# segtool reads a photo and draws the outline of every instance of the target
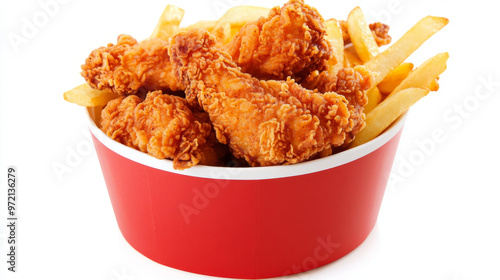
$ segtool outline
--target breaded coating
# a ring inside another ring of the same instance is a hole
[[[177,71],[178,80],[183,82],[187,89],[185,94],[192,100],[197,99],[201,106],[209,115],[220,142],[228,145],[236,158],[243,158],[252,166],[265,166],[281,164],[290,164],[305,161],[325,149],[342,145],[355,125],[349,110],[349,103],[345,97],[334,92],[319,93],[305,89],[290,79],[283,81],[266,81],[257,79],[246,73],[242,72],[232,60],[228,53],[216,48],[216,40],[208,31],[197,29],[182,32],[172,37],[170,55]],[[363,99],[362,95],[352,100]]]
[[[332,92],[332,91],[344,96],[349,103],[348,108],[353,125],[352,129],[347,135],[345,142],[346,145],[353,141],[355,136],[365,125],[365,116],[363,112],[364,108],[368,104],[368,99],[366,95],[366,91],[371,88],[374,82],[374,76],[363,66],[357,66],[353,68],[346,68],[342,69],[336,74],[326,71],[320,72],[316,71],[311,74],[301,85],[309,89],[314,89],[321,93]]]
[[[389,34],[390,27],[386,24],[380,22],[377,22],[369,24],[369,27],[376,42],[379,47],[390,44],[392,40],[392,38]],[[344,43],[344,45],[351,43],[351,39],[347,28],[347,22],[343,20],[340,20],[339,22],[342,32]]]
[[[386,24],[384,24],[380,22],[370,23],[369,25],[376,42],[379,47],[382,46],[390,44],[392,40],[392,38],[389,34],[390,27]]]
[[[357,133],[365,127],[365,119],[364,108],[368,103],[368,99],[366,93],[369,88],[371,88],[374,82],[374,77],[364,66],[357,66],[353,68],[345,68],[340,70],[337,74],[337,83],[335,91],[339,94],[345,96],[349,103],[348,108],[351,115],[350,116],[353,121],[353,127],[347,134],[344,145],[351,143],[354,139]],[[332,90],[324,90],[324,92],[328,92]]]
[[[168,43],[158,38],[153,38],[145,40],[139,43],[135,39],[128,35],[119,35],[117,45],[110,44],[106,47],[101,47],[92,51],[82,67],[81,74],[92,87],[98,89],[104,89],[108,88],[121,95],[138,94],[145,94],[150,91],[160,90],[165,91],[176,91],[184,89],[180,83],[176,80],[170,61],[168,53]]]
[[[118,98],[109,102],[102,112],[102,130],[111,138],[123,144],[149,154],[159,159],[172,159],[174,169],[184,169],[194,166],[202,160],[212,156],[203,154],[202,149],[211,150],[207,147],[207,139],[211,130],[210,124],[197,121],[191,111],[187,106],[187,102],[181,98],[165,94],[160,91],[149,92],[145,100],[135,95]]]
[[[332,56],[329,43],[325,38],[326,32],[324,20],[317,10],[305,4],[303,0],[291,0],[282,7],[274,7],[267,17],[262,17],[257,21],[249,23],[242,28],[236,36],[225,48],[242,71],[260,79],[275,79],[284,80],[290,76],[299,81],[313,71],[326,69],[327,62]]]

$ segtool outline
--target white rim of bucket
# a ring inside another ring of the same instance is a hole
[[[407,117],[408,113],[406,113],[397,120],[383,133],[372,141],[364,144],[327,157],[290,165],[285,165],[261,167],[221,167],[197,165],[184,170],[177,170],[173,168],[173,162],[168,159],[161,160],[122,144],[108,137],[103,131],[98,128],[90,114],[90,108],[84,108],[89,121],[89,127],[92,134],[105,146],[114,152],[126,158],[146,166],[169,172],[187,176],[215,179],[246,180],[258,180],[273,179],[303,175],[317,172],[329,169],[349,163],[369,154],[378,149],[392,139],[403,127]]]

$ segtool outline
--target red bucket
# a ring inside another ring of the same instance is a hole
[[[100,114],[89,109],[91,131],[102,170],[119,228],[130,245],[143,255],[160,264],[186,271],[212,276],[250,279],[283,276],[306,271],[332,262],[351,252],[363,242],[374,227],[395,155],[405,119],[404,116],[378,138],[364,145],[324,158],[298,164],[285,166],[241,168],[197,166],[181,171],[173,169],[171,161],[157,159],[111,140],[95,125],[93,116]]]

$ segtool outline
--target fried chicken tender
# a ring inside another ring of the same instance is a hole
[[[168,43],[158,38],[153,38],[145,40],[139,43],[135,39],[128,35],[119,35],[117,45],[110,44],[106,47],[101,47],[92,51],[81,68],[82,70],[81,74],[91,87],[98,89],[104,89],[108,88],[121,95],[138,94],[145,94],[150,91],[160,90],[167,91],[176,91],[184,89],[180,83],[176,80],[168,53]]]
[[[342,145],[354,128],[361,125],[353,114],[349,110],[349,106],[358,106],[349,103],[345,97],[334,92],[319,93],[304,89],[290,78],[285,81],[264,81],[242,72],[232,60],[229,54],[215,47],[216,39],[205,30],[195,29],[186,32],[181,32],[171,39],[170,57],[175,65],[178,80],[183,82],[187,89],[187,98],[196,99],[189,96],[196,96],[201,106],[210,116],[219,141],[224,144],[228,144],[236,158],[243,158],[252,166],[263,166],[298,163],[306,160],[325,149]],[[363,95],[352,100],[363,100]]]
[[[197,121],[203,124],[208,124],[212,128],[209,135],[206,138],[206,145],[202,145],[200,149],[201,153],[201,158],[199,164],[203,165],[212,166],[226,166],[231,157],[231,153],[228,147],[217,140],[216,133],[214,129],[208,113],[207,113],[198,108],[200,107],[193,108],[190,106],[193,115]]]
[[[109,102],[102,112],[102,130],[111,138],[123,144],[149,154],[159,159],[172,159],[174,169],[185,169],[200,163],[210,164],[213,159],[218,157],[207,143],[207,138],[210,134],[211,128],[210,124],[197,121],[189,108],[186,101],[180,97],[164,94],[160,91],[155,91],[147,94],[145,101],[135,95],[117,98]]]
[[[358,132],[365,127],[365,116],[363,112],[364,108],[368,104],[368,99],[366,95],[366,91],[371,88],[374,82],[374,76],[363,66],[357,66],[353,68],[347,68],[341,69],[337,74],[326,71],[320,72],[316,71],[312,73],[300,84],[304,87],[312,90],[316,90],[321,93],[332,92],[332,91],[344,96],[349,103],[348,108],[354,123],[353,129],[347,134],[346,140],[346,144],[350,143]]]
[[[379,47],[390,44],[392,40],[392,38],[389,34],[390,27],[386,24],[380,22],[377,22],[369,24],[369,27],[376,42]],[[339,21],[342,32],[344,43],[344,45],[351,43],[351,39],[347,28],[347,22],[343,20]]]
[[[272,9],[267,17],[262,17],[257,21],[249,23],[242,28],[236,36],[225,48],[242,71],[260,79],[276,79],[283,80],[290,76],[299,81],[313,71],[326,69],[327,63],[332,56],[329,43],[325,38],[326,32],[324,20],[317,10],[305,4],[303,0],[291,0],[282,7],[276,7]]]

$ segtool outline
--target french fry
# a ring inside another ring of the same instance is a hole
[[[439,84],[439,76],[438,78],[432,81],[428,88],[431,91],[438,91],[440,87]]]
[[[379,48],[375,40],[364,15],[360,7],[357,7],[352,10],[348,16],[347,23],[347,28],[352,42],[361,61],[366,62],[379,54]]]
[[[64,99],[69,102],[74,103],[81,106],[90,107],[104,106],[111,100],[119,97],[119,95],[110,90],[99,90],[92,88],[86,83],[65,92],[63,95]]]
[[[413,88],[409,88],[392,94],[388,97],[369,113],[366,116],[366,127],[358,133],[355,139],[351,144],[350,147],[354,147],[359,146],[372,140],[378,136],[414,104],[429,93],[429,89]]]
[[[180,29],[183,30],[190,30],[195,28],[199,28],[204,29],[210,32],[212,32],[216,26],[217,25],[217,21],[202,20],[203,21],[199,21],[193,24],[183,28]]]
[[[229,9],[218,21],[218,25],[220,26],[228,22],[233,26],[242,26],[252,21],[256,20],[262,16],[267,16],[270,10],[269,8],[260,7],[254,6],[250,6],[240,5],[242,6],[237,6]]]
[[[102,114],[101,116],[102,111],[105,106],[98,106],[94,107],[88,107],[86,108],[89,114],[89,115],[96,125],[97,127],[102,128],[101,124],[102,122]]]
[[[242,6],[237,6],[230,9],[217,21],[215,27],[214,25],[213,31],[218,37],[222,38],[222,42],[226,44],[232,40],[236,35],[242,27],[248,23],[256,20],[262,16],[267,16],[270,10],[270,9],[261,7],[240,5]]]
[[[376,74],[375,81],[375,85],[379,83],[394,69],[399,65],[417,49],[428,39],[448,24],[449,20],[447,18],[428,16],[421,20],[414,26],[396,42],[386,50],[364,64],[367,68],[369,70]]]
[[[411,63],[402,63],[392,71],[388,74],[384,80],[378,84],[378,88],[380,92],[384,95],[387,95],[394,91],[394,90],[409,74],[413,69],[414,67],[415,66]]]
[[[351,39],[351,41],[355,49],[358,56],[363,63],[378,55],[380,53],[379,48],[375,40],[364,15],[360,7],[356,7],[349,13],[347,21],[347,26]],[[368,102],[364,109],[365,114],[369,112],[377,106],[382,100],[382,96],[377,87],[374,87],[367,92]]]
[[[368,104],[366,105],[364,109],[364,113],[366,114],[373,110],[374,108],[378,106],[378,104],[382,101],[383,97],[377,87],[375,87],[367,91]]]
[[[426,61],[419,67],[410,73],[408,77],[399,84],[392,92],[397,92],[405,89],[414,87],[430,89],[432,83],[434,83],[441,73],[442,74],[446,69],[446,64],[449,57],[449,53],[441,53]]]
[[[330,19],[325,22],[327,33],[327,40],[331,41],[333,55],[333,59],[330,60],[328,64],[328,71],[331,73],[336,73],[344,67],[344,44],[343,39],[342,32],[340,28],[336,19]]]
[[[355,49],[353,45],[351,45],[349,46],[344,48],[345,64],[344,62],[345,67],[352,68],[353,68],[358,65],[362,65],[363,63],[358,56]]]
[[[167,5],[162,14],[151,36],[153,38],[161,38],[159,39],[167,40],[174,35],[179,31],[179,26],[183,18],[185,11],[182,9],[173,5]]]

